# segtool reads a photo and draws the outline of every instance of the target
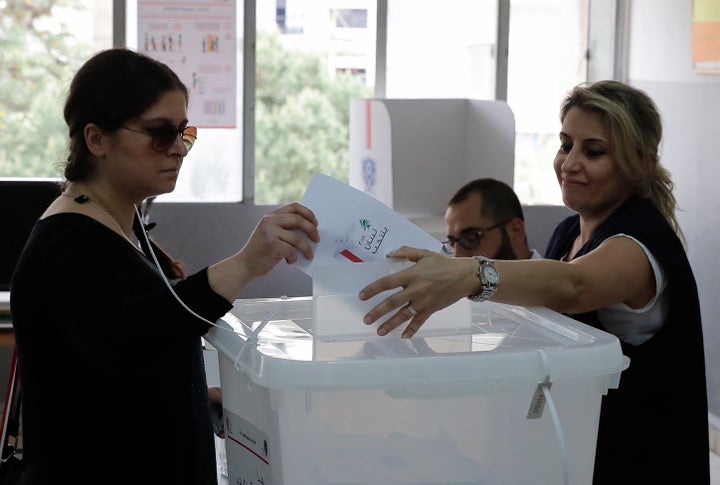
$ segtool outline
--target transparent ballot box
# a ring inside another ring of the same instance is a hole
[[[545,485],[591,484],[601,398],[610,389],[618,386],[621,373],[628,365],[616,337],[544,308],[526,308],[488,302],[467,304],[471,325],[424,326],[413,339],[402,339],[396,333],[380,338],[358,319],[359,333],[316,334],[314,297],[238,300],[231,311],[205,337],[217,350],[222,389],[228,478],[230,484],[369,484],[458,485],[462,484]]]

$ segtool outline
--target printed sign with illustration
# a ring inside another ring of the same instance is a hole
[[[148,55],[166,64],[173,69],[190,91],[189,117],[196,126],[206,128],[234,128],[236,124],[236,81],[237,75],[236,0],[227,0],[220,2],[202,2],[186,0],[166,1],[138,0],[138,51]]]

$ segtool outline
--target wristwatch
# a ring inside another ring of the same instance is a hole
[[[483,302],[489,299],[495,294],[499,280],[499,274],[493,260],[480,256],[473,256],[479,263],[476,275],[482,284],[482,288],[481,292],[473,295],[468,295],[468,299],[475,302]]]

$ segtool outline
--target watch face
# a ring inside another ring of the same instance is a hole
[[[499,280],[499,276],[497,271],[495,267],[487,265],[483,269],[483,274],[486,281],[490,284],[497,284]]]

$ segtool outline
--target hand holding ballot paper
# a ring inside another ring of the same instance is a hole
[[[358,291],[369,283],[380,277],[402,269],[409,263],[387,260],[386,253],[405,245],[439,252],[442,246],[439,241],[373,197],[329,176],[316,174],[300,202],[313,211],[319,223],[320,242],[313,245],[313,260],[308,260],[300,256],[295,265],[313,278],[313,292],[315,313],[316,337],[347,337],[374,334],[382,321],[375,322],[372,326],[366,326],[362,321],[365,313],[388,295],[382,293],[367,301],[359,301]],[[432,315],[423,327],[425,333],[430,333],[470,327],[470,310],[468,301],[461,301]],[[412,306],[407,311],[414,316]]]

